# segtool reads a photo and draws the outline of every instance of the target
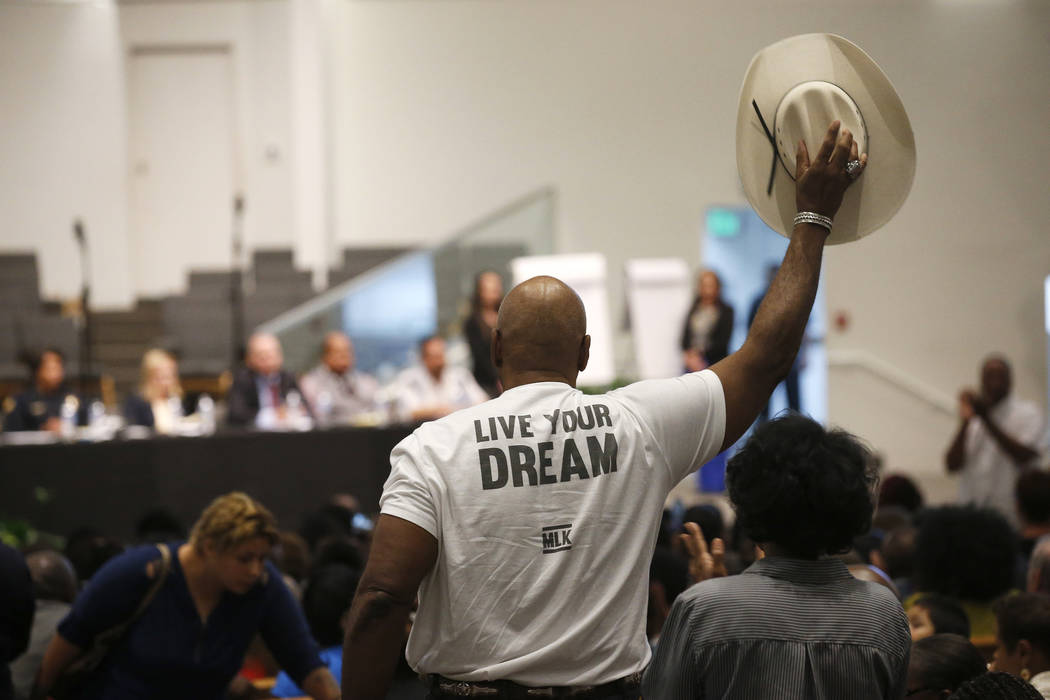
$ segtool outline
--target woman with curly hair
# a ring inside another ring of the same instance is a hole
[[[43,698],[56,682],[69,679],[62,674],[87,658],[97,659],[81,676],[73,697],[111,700],[224,698],[252,639],[259,633],[282,667],[311,697],[329,700],[339,697],[338,687],[321,659],[301,611],[268,557],[279,536],[276,523],[269,511],[247,495],[235,492],[219,497],[208,506],[192,529],[189,541],[134,548],[110,560],[95,575],[73,605],[45,653],[34,696]]]
[[[899,698],[905,691],[910,643],[908,621],[895,597],[886,587],[852,578],[844,562],[827,556],[850,549],[853,538],[869,530],[874,506],[875,469],[869,451],[850,434],[839,430],[828,431],[807,417],[789,415],[759,426],[744,447],[730,460],[727,471],[728,492],[742,530],[763,548],[767,556],[737,576],[704,581],[682,594],[674,604],[642,686],[647,699],[695,697],[866,698]]]

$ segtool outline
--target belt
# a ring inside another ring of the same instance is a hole
[[[441,698],[498,698],[502,700],[533,700],[537,698],[570,698],[574,700],[595,700],[621,694],[626,697],[638,697],[641,680],[641,673],[634,673],[617,680],[600,685],[582,686],[565,686],[529,687],[505,680],[483,681],[458,681],[434,674],[424,676],[423,680],[430,689],[432,697]]]

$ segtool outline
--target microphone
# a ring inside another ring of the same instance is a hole
[[[80,219],[75,219],[73,223],[73,235],[78,244],[82,246],[86,243],[86,238],[83,224]]]
[[[242,194],[239,193],[235,195],[234,202],[234,210],[235,214],[239,215],[243,214],[244,208],[244,198]]]

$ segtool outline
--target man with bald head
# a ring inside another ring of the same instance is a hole
[[[959,394],[960,425],[946,455],[947,472],[959,474],[959,502],[995,508],[1016,528],[1019,524],[1014,497],[1014,486],[1021,471],[1035,465],[1039,456],[1039,441],[1044,437],[1045,425],[1041,410],[1033,403],[1012,396],[1012,373],[1008,361],[1002,355],[991,355],[983,361],[980,371],[980,390],[964,389]]]
[[[321,363],[301,378],[303,392],[319,422],[323,425],[347,425],[360,416],[377,410],[376,396],[379,390],[379,384],[373,377],[355,369],[355,356],[353,343],[347,335],[339,331],[332,331],[325,335],[322,346]]]
[[[294,391],[301,399],[302,393],[294,376],[283,369],[283,353],[279,340],[275,335],[267,333],[255,333],[249,338],[244,368],[237,371],[227,396],[227,422],[232,426],[266,429],[281,426],[287,416],[287,399]],[[301,403],[301,408],[310,413],[309,404]]]
[[[505,391],[500,397],[421,426],[394,449],[369,560],[351,610],[344,650],[343,686],[344,698],[382,698],[395,667],[408,617],[418,593],[418,608],[406,649],[409,664],[428,679],[432,697],[572,697],[578,699],[639,696],[639,676],[651,657],[645,633],[650,562],[665,498],[672,486],[741,437],[793,364],[817,288],[826,228],[801,221],[795,228],[783,262],[740,350],[706,370],[671,379],[643,381],[603,395],[585,395],[574,387],[579,373],[588,365],[590,345],[581,298],[556,278],[538,276],[515,287],[503,300],[492,336],[492,356]],[[843,168],[853,146],[851,136],[835,122],[813,164],[801,156],[796,196],[799,209],[833,217],[849,182]]]

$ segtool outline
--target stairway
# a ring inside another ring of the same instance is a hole
[[[144,353],[157,344],[164,334],[161,304],[159,300],[139,300],[135,308],[129,311],[109,312],[96,312],[92,314],[92,356],[95,369],[113,377],[117,394],[122,397],[135,389],[139,381],[140,364]]]

